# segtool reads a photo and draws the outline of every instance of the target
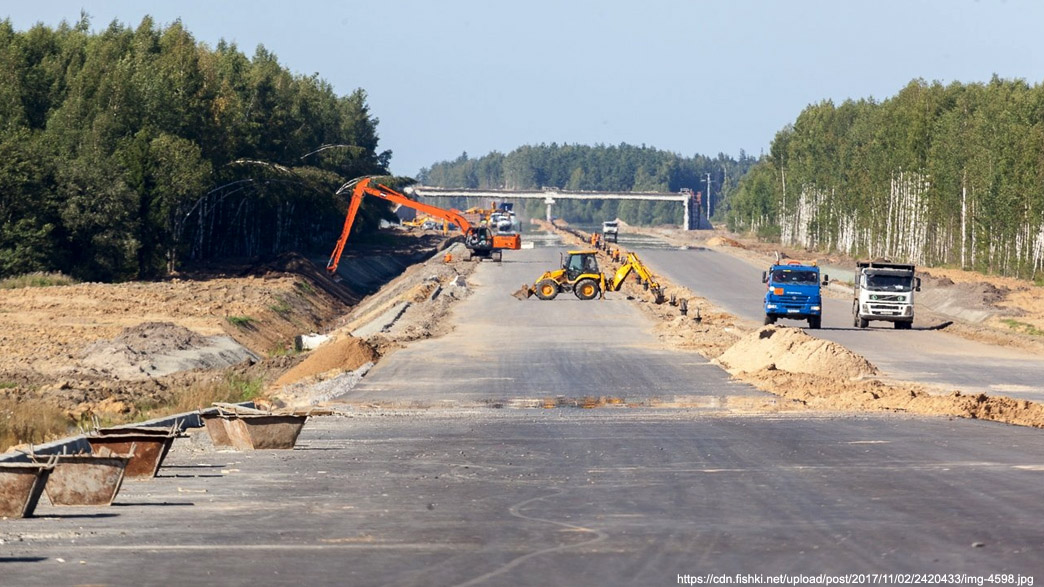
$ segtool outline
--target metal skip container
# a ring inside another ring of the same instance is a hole
[[[205,425],[215,447],[230,447],[240,450],[271,449],[292,449],[308,417],[309,413],[275,413],[228,404],[216,403],[218,414],[202,414]]]
[[[215,447],[232,447],[233,445],[227,431],[226,421],[228,417],[215,413],[209,413],[200,415],[203,421],[207,432],[211,439],[212,443]]]
[[[93,453],[98,453],[104,448],[117,455],[131,457],[125,468],[125,478],[151,478],[155,476],[174,441],[179,435],[178,428],[174,426],[169,429],[163,428],[129,427],[124,429],[116,428],[98,430],[87,438]]]
[[[79,455],[58,455],[54,468],[46,485],[46,493],[53,506],[107,506],[112,504],[122,484],[128,464],[132,459],[131,455],[112,455],[83,454]]]
[[[287,414],[269,414],[265,415],[245,414],[243,415],[228,416],[224,418],[225,429],[232,446],[239,450],[268,449],[292,449],[307,419],[307,415]]]
[[[0,463],[0,517],[28,517],[32,516],[41,494],[53,469],[53,461],[46,463]]]

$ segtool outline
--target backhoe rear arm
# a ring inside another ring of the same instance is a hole
[[[611,282],[606,284],[606,289],[614,292],[619,290],[626,278],[632,270],[636,272],[640,279],[645,281],[649,285],[650,289],[658,290],[659,286],[653,279],[653,275],[634,253],[627,253],[627,262],[617,270]]]

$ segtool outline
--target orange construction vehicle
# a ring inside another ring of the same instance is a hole
[[[335,273],[363,197],[369,195],[384,199],[411,208],[435,218],[441,219],[457,226],[464,234],[464,243],[469,252],[469,258],[488,258],[497,262],[501,261],[503,249],[517,250],[521,248],[520,234],[494,235],[487,226],[477,226],[468,221],[459,211],[453,209],[449,210],[415,201],[396,191],[379,183],[373,182],[371,177],[364,177],[347,184],[338,190],[338,196],[351,188],[351,194],[343,229],[327,264],[327,272]]]

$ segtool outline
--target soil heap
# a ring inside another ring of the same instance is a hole
[[[877,375],[877,369],[863,357],[834,342],[813,337],[799,329],[774,325],[761,328],[743,337],[717,358],[717,362],[733,374],[754,372],[764,369],[801,373],[844,379],[854,379]]]

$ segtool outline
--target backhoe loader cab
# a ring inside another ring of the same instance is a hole
[[[567,256],[563,256],[562,267],[566,272],[567,278],[571,281],[575,281],[581,274],[598,274],[599,271],[596,252],[592,251],[570,251]]]
[[[557,270],[545,272],[537,281],[532,292],[541,299],[548,300],[554,299],[559,293],[572,291],[580,300],[589,300],[599,296],[605,290],[605,278],[599,269],[597,261],[597,251],[589,250],[585,251],[570,251],[562,257],[561,268]]]

